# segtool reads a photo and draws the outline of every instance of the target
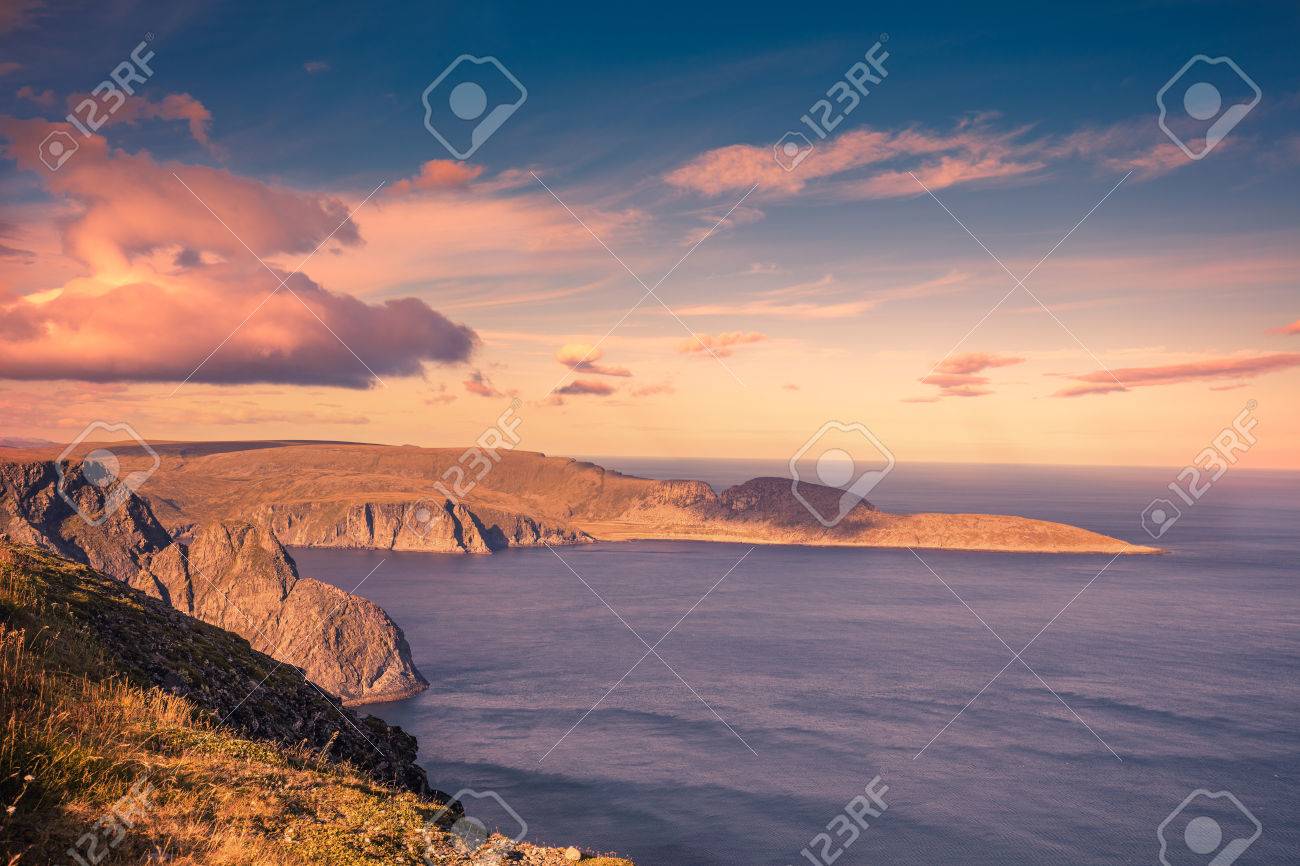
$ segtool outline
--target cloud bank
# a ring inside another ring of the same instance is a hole
[[[1015,365],[1025,362],[1023,357],[1003,356],[988,353],[973,352],[950,356],[939,364],[932,373],[918,380],[925,384],[939,388],[939,395],[926,398],[912,398],[906,402],[933,402],[942,397],[975,397],[988,395],[994,392],[986,386],[992,381],[988,376],[980,375],[985,370]]]
[[[1068,387],[1055,393],[1056,397],[1071,397],[1129,391],[1134,388],[1228,379],[1240,382],[1267,373],[1300,366],[1300,353],[1272,353],[1260,355],[1211,359],[1181,364],[1117,369],[1113,371],[1100,371],[1069,377],[1083,384]]]
[[[397,298],[374,304],[326,288],[292,269],[323,243],[335,250],[361,247],[361,238],[344,202],[335,197],[274,186],[214,168],[156,161],[148,154],[110,150],[103,138],[81,139],[79,149],[54,173],[39,162],[39,143],[62,124],[0,117],[4,154],[41,178],[48,193],[67,207],[60,228],[64,253],[81,267],[81,275],[26,298],[0,296],[0,378],[113,381],[190,381],[229,384],[256,382],[365,388],[377,377],[419,375],[424,365],[466,361],[479,340],[470,328],[452,322],[417,298]],[[202,125],[202,117],[183,99],[166,109]]]

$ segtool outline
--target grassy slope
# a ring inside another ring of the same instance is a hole
[[[86,625],[86,615],[105,605],[145,606],[150,600],[89,569],[29,548],[0,546],[0,808],[0,864],[76,863],[64,852],[143,777],[154,787],[151,802],[103,863],[166,862],[176,864],[380,864],[461,863],[448,834],[429,822],[440,814],[437,805],[379,784],[359,772],[305,748],[292,749],[244,739],[216,726],[205,712],[187,700],[124,677],[117,651]],[[521,846],[522,863],[562,863],[559,851]],[[597,857],[583,863],[630,866],[627,861]]]

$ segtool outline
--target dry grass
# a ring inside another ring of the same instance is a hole
[[[85,569],[47,557],[16,557],[0,548],[0,809],[0,862],[12,866],[77,862],[65,852],[144,777],[154,787],[150,805],[125,833],[103,863],[244,864],[421,864],[426,843],[423,827],[438,812],[435,805],[379,785],[359,773],[304,750],[290,750],[245,740],[211,726],[193,704],[158,690],[141,688],[115,676],[105,650],[61,612],[61,593],[78,593]],[[434,830],[432,862],[454,863],[441,831]],[[110,841],[115,834],[106,829],[99,838]]]

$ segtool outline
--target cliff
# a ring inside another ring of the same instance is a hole
[[[428,787],[425,774],[415,763],[416,741],[400,729],[346,708],[305,681],[301,671],[279,663],[229,632],[190,617],[108,575],[30,545],[0,544],[0,806],[0,862],[15,866],[70,862],[163,862],[184,866],[368,866],[465,864],[461,805]],[[495,837],[489,843],[506,861],[544,866],[567,863],[563,851]],[[582,861],[593,866],[632,866],[625,860],[599,857]]]
[[[247,519],[252,514],[267,515],[282,543],[312,546],[348,546],[483,553],[508,547],[628,539],[684,539],[826,546],[897,547],[1028,552],[1128,554],[1155,553],[1159,550],[1066,524],[1012,515],[927,513],[889,515],[864,502],[842,504],[846,512],[834,526],[826,527],[794,496],[789,478],[757,478],[718,493],[699,480],[661,481],[626,475],[588,462],[521,451],[504,452],[457,503],[435,494],[436,486],[457,467],[465,451],[341,443],[266,441],[155,444],[162,464],[140,491],[151,499],[160,520],[176,533],[215,520]],[[799,495],[824,515],[838,516],[843,495],[839,489],[803,483]],[[125,466],[144,462],[135,448],[112,446]]]
[[[243,636],[257,649],[282,662],[303,669],[311,681],[350,705],[409,697],[428,686],[413,663],[403,634],[382,609],[370,601],[298,574],[293,561],[269,527],[235,520],[210,523],[188,544],[176,542],[155,517],[147,499],[132,496],[120,509],[104,511],[104,491],[84,477],[80,463],[67,466],[64,489],[85,514],[108,514],[98,527],[85,521],[59,493],[59,476],[52,462],[0,463],[0,540],[28,543],[92,566],[188,614]]]
[[[577,530],[546,526],[526,515],[489,509],[472,511],[461,504],[436,499],[382,502],[356,502],[322,501],[268,504],[262,513],[278,538],[285,544],[310,547],[369,548],[430,552],[489,553],[509,547],[576,544],[592,541],[589,535]]]

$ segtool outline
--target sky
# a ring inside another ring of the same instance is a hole
[[[146,440],[287,438],[468,446],[514,405],[523,448],[556,454],[788,459],[829,422],[863,425],[900,460],[1182,466],[1250,406],[1258,438],[1243,466],[1300,469],[1300,202],[1300,72],[1293,62],[1300,12],[1294,3],[885,4],[655,6],[393,3],[360,12],[354,4],[65,3],[8,1],[0,16],[0,435],[70,441],[93,422],[127,423]]]

